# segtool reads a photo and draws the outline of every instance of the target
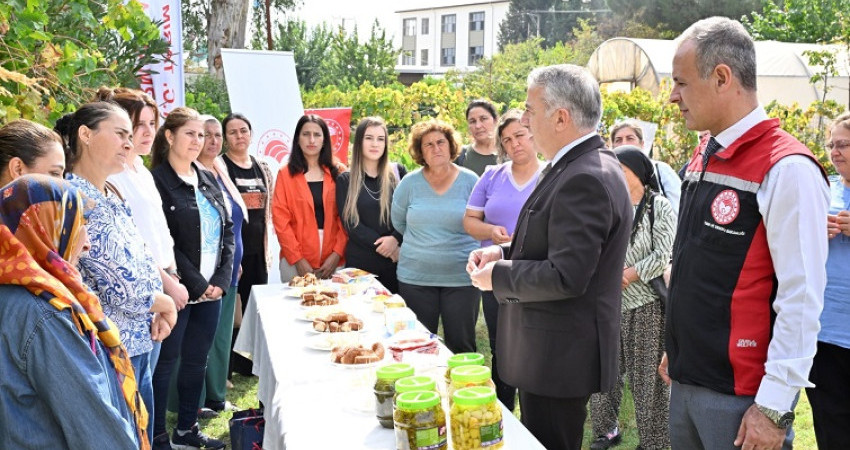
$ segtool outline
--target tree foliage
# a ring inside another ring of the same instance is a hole
[[[481,60],[477,69],[469,72],[453,70],[445,75],[448,81],[466,90],[470,96],[488,98],[505,109],[521,105],[525,97],[527,75],[536,67],[548,65],[574,62],[581,57],[569,46],[559,43],[545,50],[542,46],[543,38],[533,38],[524,42],[506,45],[502,52]]]
[[[850,0],[786,0],[779,2],[772,0],[762,0],[762,13],[754,13],[751,20],[744,17],[744,23],[756,40],[774,40],[786,42],[819,43],[848,42],[848,27],[846,23],[847,15],[850,10]]]
[[[102,85],[138,86],[137,74],[143,66],[160,58],[168,51],[167,43],[161,39],[159,29],[145,14],[137,1],[109,0],[94,2],[83,0],[7,0],[0,5],[0,124],[21,117],[43,122],[55,120],[59,115],[91,99],[95,88]]]
[[[653,28],[676,34],[680,33],[693,23],[701,19],[713,16],[724,16],[737,19],[761,10],[761,0],[606,0],[616,20],[625,21],[631,20]]]
[[[364,42],[359,42],[356,27],[349,35],[341,26],[334,33],[325,25],[317,26],[308,33],[306,23],[298,21],[292,21],[278,25],[278,34],[275,39],[275,50],[292,51],[296,62],[296,70],[300,85],[306,90],[324,86],[335,86],[344,91],[358,88],[362,84],[367,81],[374,86],[381,86],[393,83],[396,79],[395,64],[399,51],[376,20],[372,26],[369,39]]]
[[[542,37],[541,45],[546,48],[571,40],[573,36],[572,32],[581,19],[588,20],[600,14],[589,11],[606,9],[606,0],[512,0],[505,18],[500,25],[498,37],[499,48],[505,48],[507,44],[524,42],[533,37]]]

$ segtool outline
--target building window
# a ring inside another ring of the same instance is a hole
[[[445,48],[441,49],[441,66],[455,66],[455,47]]]
[[[422,49],[421,52],[420,64],[423,66],[427,66],[428,64],[428,49]]]
[[[422,18],[421,21],[421,34],[424,35],[428,35],[429,33],[429,18]]]
[[[442,25],[441,29],[442,33],[456,33],[456,15],[452,14],[453,15],[443,15],[441,19],[442,19]]]
[[[474,12],[469,14],[470,20],[470,26],[469,31],[484,31],[485,12]]]
[[[415,65],[415,59],[414,52],[412,51],[402,51],[401,56],[402,60],[401,65],[405,65],[409,66],[411,65]]]
[[[484,46],[475,46],[469,48],[469,63],[468,65],[472,66],[476,64],[479,60],[483,58],[484,54]]]
[[[411,19],[404,19],[403,24],[404,36],[416,36],[416,31],[415,27],[416,23],[416,19],[415,18]]]

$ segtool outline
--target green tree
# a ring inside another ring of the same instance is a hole
[[[101,85],[138,86],[137,74],[143,66],[162,58],[169,46],[160,37],[160,30],[145,14],[137,1],[109,0],[94,2],[83,0],[8,0],[0,5],[0,124],[21,117],[44,122],[55,120],[59,115],[91,99],[95,88]]]
[[[476,70],[468,72],[452,70],[445,76],[448,81],[464,89],[473,97],[483,97],[491,100],[505,109],[521,105],[525,98],[527,75],[536,67],[570,62],[574,62],[577,58],[571,47],[558,43],[546,50],[542,46],[543,38],[533,38],[524,42],[506,45],[502,52],[495,54],[490,58],[484,58],[479,62],[479,66]]]
[[[613,16],[622,21],[632,20],[662,31],[677,34],[683,31],[693,23],[701,19],[713,16],[723,16],[737,18],[757,12],[761,10],[760,0],[606,0],[612,11]]]
[[[752,14],[752,19],[743,18],[743,22],[756,40],[776,40],[786,42],[819,43],[848,42],[847,15],[846,11],[850,8],[850,0],[785,0],[778,3],[772,0],[762,0],[763,12]]]
[[[380,27],[377,20],[373,23],[370,33],[370,38],[361,44],[358,39],[356,26],[351,34],[346,34],[341,27],[333,36],[332,42],[324,64],[322,64],[317,85],[322,86],[339,86],[345,89],[355,89],[368,80],[373,86],[381,86],[395,82],[396,78],[395,65],[399,52],[393,45],[392,40],[386,36],[386,31]]]
[[[498,37],[499,48],[504,48],[507,44],[524,42],[533,37],[542,37],[541,45],[547,48],[572,39],[572,30],[577,27],[580,19],[592,19],[601,14],[592,12],[606,9],[606,0],[512,0],[505,18],[500,25]]]
[[[304,21],[288,21],[278,25],[278,32],[275,40],[274,49],[293,52],[296,65],[296,71],[299,82],[303,89],[310,90],[316,86],[320,78],[323,62],[327,60],[326,53],[330,47],[333,40],[332,33],[325,23],[309,30]]]

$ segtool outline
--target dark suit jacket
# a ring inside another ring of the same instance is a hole
[[[521,210],[512,243],[504,246],[505,259],[496,263],[493,272],[493,291],[500,304],[497,343],[499,374],[505,382],[536,395],[559,398],[581,397],[613,387],[618,375],[618,353],[621,313],[621,284],[624,260],[631,228],[633,209],[620,165],[616,157],[597,135],[580,143],[565,154],[537,186]]]

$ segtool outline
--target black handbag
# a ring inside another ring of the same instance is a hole
[[[229,422],[230,435],[231,441],[231,448],[235,450],[261,450],[263,442],[264,423],[263,409],[249,409],[240,411],[234,412]]]
[[[639,204],[635,215],[633,228],[630,240],[633,243],[640,222],[645,211],[649,215],[650,229],[650,247],[654,252],[654,238],[653,234],[654,228],[654,203],[656,192],[650,195],[646,195]],[[662,307],[664,307],[669,297],[669,292],[668,285],[664,278],[664,273],[648,281],[649,286],[653,288],[662,303]]]
[[[666,306],[669,296],[669,287],[664,278],[664,273],[663,273],[657,277],[650,280],[649,284],[657,294],[663,306]],[[654,250],[654,238],[653,234],[654,228],[654,196],[652,196],[650,200],[649,211],[648,210],[650,225],[650,229],[651,241],[650,239],[651,250]]]

